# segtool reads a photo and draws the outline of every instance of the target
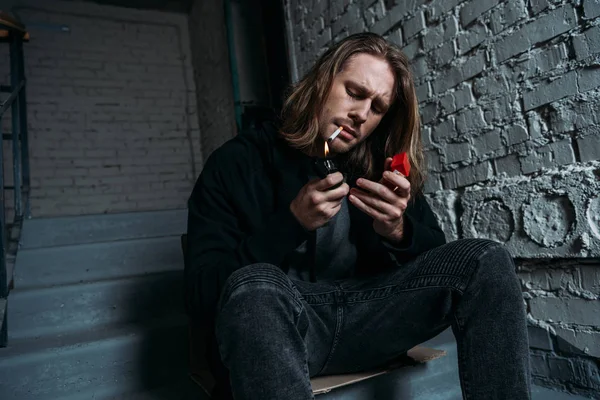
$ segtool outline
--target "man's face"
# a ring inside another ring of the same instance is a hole
[[[344,127],[343,131],[328,146],[333,153],[345,153],[369,136],[379,124],[392,102],[392,96],[395,80],[393,72],[387,61],[365,53],[360,53],[351,57],[347,62],[344,69],[335,76],[331,89],[319,116],[319,135],[325,141],[340,126]]]

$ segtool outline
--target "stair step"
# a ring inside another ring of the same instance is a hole
[[[154,238],[126,240],[107,242],[27,249],[20,250],[17,257],[18,269],[15,274],[15,288],[20,290],[44,286],[62,285],[71,283],[88,282],[101,279],[110,279],[159,272],[183,270],[183,259],[179,236],[170,236]]]
[[[184,308],[182,291],[183,275],[182,271],[176,271],[119,279],[30,290],[16,290],[11,293],[10,304],[8,312],[9,340],[28,338],[36,338],[61,332],[65,333],[134,322],[139,323],[150,320],[163,318],[169,315],[184,313]]]
[[[177,325],[152,329],[128,326],[119,330],[96,331],[95,336],[106,336],[90,340],[90,334],[82,334],[78,339],[87,341],[55,347],[27,349],[34,342],[20,341],[10,342],[8,348],[0,350],[0,396],[3,400],[56,399],[68,400],[89,399],[130,398],[131,393],[145,392],[180,381],[187,376],[188,356],[187,340],[188,334],[187,325],[181,322]],[[70,340],[76,341],[75,337]]]
[[[167,210],[164,211],[138,212],[79,216],[33,219],[24,221],[21,239],[21,249],[25,249],[97,242],[103,242],[117,240],[179,235],[186,231],[187,210]]]

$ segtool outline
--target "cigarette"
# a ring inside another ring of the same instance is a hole
[[[332,141],[340,134],[343,129],[343,127],[340,127],[326,140],[330,142]]]

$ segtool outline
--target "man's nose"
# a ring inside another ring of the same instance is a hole
[[[353,108],[350,113],[350,117],[352,118],[355,123],[364,123],[367,119],[370,108],[370,102],[365,100],[366,101],[356,102]]]

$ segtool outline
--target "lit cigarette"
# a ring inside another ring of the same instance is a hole
[[[330,142],[332,141],[340,134],[343,129],[343,127],[340,127],[326,140]]]

